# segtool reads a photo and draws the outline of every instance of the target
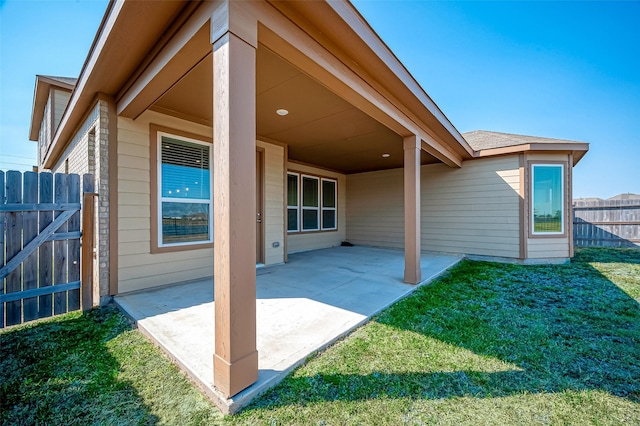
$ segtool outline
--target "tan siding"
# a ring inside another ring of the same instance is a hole
[[[464,162],[461,169],[454,169],[442,164],[423,166],[421,170],[421,241],[423,250],[441,252],[518,258],[519,254],[519,187],[518,156]],[[348,175],[348,210],[347,237],[349,241],[358,244],[402,248],[404,243],[403,184],[403,169]]]
[[[47,102],[44,107],[44,114],[42,118],[42,122],[40,124],[40,131],[38,134],[38,166],[42,167],[41,161],[43,160],[53,136],[51,134],[51,96],[47,97]]]
[[[57,129],[70,98],[71,92],[66,91],[62,90],[54,89],[54,104],[53,129],[53,133]]]
[[[290,170],[325,177],[337,179],[338,193],[338,211],[337,215],[338,223],[338,231],[331,231],[288,234],[287,247],[288,253],[292,253],[338,246],[346,239],[346,232],[347,224],[346,211],[347,199],[346,195],[347,189],[347,179],[346,175],[310,166],[293,163],[288,163],[288,170]]]
[[[347,176],[348,191],[347,196],[347,241],[357,244],[397,248],[402,248],[404,244],[403,171],[399,169],[385,171],[356,174]]]
[[[118,238],[118,259],[119,291],[122,293],[155,286],[209,277],[213,275],[213,250],[209,248],[170,253],[150,254],[151,225],[150,220],[151,209],[150,202],[150,166],[149,125],[152,123],[208,137],[212,134],[210,128],[153,112],[147,111],[135,121],[120,117],[118,121],[118,219],[119,223]]]
[[[569,258],[569,239],[565,236],[560,238],[530,238],[528,241],[528,257],[532,259],[549,258]]]
[[[257,141],[257,146],[264,149],[264,209],[263,213],[264,241],[264,260],[266,265],[281,263],[284,261],[284,234],[285,230],[284,219],[284,147],[259,141]],[[272,246],[275,242],[279,243],[279,247],[275,248]]]
[[[156,286],[209,277],[213,275],[213,249],[210,248],[154,254],[150,253],[151,223],[151,188],[150,164],[149,127],[151,123],[208,137],[212,134],[210,128],[153,112],[148,111],[135,121],[123,118],[118,119],[118,174],[119,190],[118,207],[119,229],[119,291],[126,292]],[[264,149],[265,171],[265,263],[270,264],[283,263],[284,231],[284,147],[260,142],[256,145]],[[278,249],[272,247],[273,242],[280,242]]]

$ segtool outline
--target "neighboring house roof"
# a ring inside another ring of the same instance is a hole
[[[578,162],[589,149],[589,144],[583,142],[559,139],[514,134],[479,130],[463,133],[462,135],[475,152],[475,157],[481,157],[512,153],[520,151],[571,151],[574,155],[574,164]]]
[[[574,203],[579,201],[584,202],[594,202],[603,201],[603,199],[598,197],[587,197],[585,198],[579,198],[573,199],[573,201]]]
[[[635,200],[640,199],[640,194],[626,193],[622,193],[624,194],[619,194],[615,196],[609,198],[608,200]]]
[[[41,123],[44,116],[44,112],[49,95],[51,86],[69,91],[73,91],[78,78],[41,75],[37,75],[34,93],[34,98],[32,110],[32,115],[29,134],[29,139],[36,142],[38,139]]]

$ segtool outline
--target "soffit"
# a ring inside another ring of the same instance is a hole
[[[320,166],[345,173],[353,173],[403,167],[402,137],[397,134],[341,98],[260,44],[257,50],[256,103],[257,137],[282,142],[288,145],[289,159]],[[212,58],[210,54],[180,80],[153,105],[153,109],[204,124],[211,125],[213,111]],[[440,162],[427,153],[422,154],[422,164]],[[276,109],[287,109],[290,113],[285,116],[276,115]],[[391,154],[386,159],[381,156],[385,153]]]
[[[348,67],[372,85],[382,94],[406,113],[409,117],[425,124],[429,133],[464,158],[471,158],[472,151],[458,131],[415,79],[360,14],[354,6],[348,2],[297,2],[269,0],[272,5],[294,20],[304,31],[332,52]]]
[[[97,93],[113,96],[125,85],[135,71],[148,59],[154,48],[165,41],[171,34],[167,34],[176,16],[180,16],[181,12],[189,7],[189,2],[168,0],[163,2],[140,1],[114,2],[110,3],[86,59],[69,103],[70,107],[65,113],[46,158],[44,167],[51,167],[65,148],[59,141],[68,141],[85,113],[94,101]]]

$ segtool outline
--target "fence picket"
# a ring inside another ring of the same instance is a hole
[[[68,243],[64,240],[53,241],[54,247],[53,271],[54,277],[54,285],[63,284],[67,283],[68,253],[67,254]],[[67,203],[69,194],[67,180],[68,176],[64,174],[54,174],[54,195],[56,203]],[[62,292],[54,294],[54,313],[55,315],[67,312],[67,292]],[[67,232],[67,225],[63,224],[56,232]],[[63,212],[55,212],[53,217],[58,217]]]
[[[5,214],[3,211],[0,211],[0,268],[5,265]],[[0,171],[0,206],[5,205],[5,175],[3,171]],[[0,302],[0,328],[3,328],[5,324],[5,304]],[[3,278],[0,282],[0,295],[5,295],[5,281]]]
[[[37,288],[38,284],[37,279],[37,252],[32,252],[23,263],[23,290],[28,290]],[[23,175],[23,203],[33,203],[38,201],[38,178],[37,173],[31,172],[25,172]],[[38,216],[37,212],[23,212],[23,248],[38,235]],[[24,321],[30,321],[38,318],[38,301],[36,297],[23,299],[23,313]]]
[[[6,215],[6,258],[9,260],[19,253],[22,247],[22,212],[8,212]],[[7,186],[6,195],[7,203],[22,203],[22,177],[20,172],[14,171],[8,171],[6,177]],[[6,302],[6,326],[20,324],[22,321],[22,300]],[[22,272],[19,266],[6,277],[6,293],[18,292],[22,290],[21,279],[22,281]]]
[[[39,288],[47,287],[52,285],[52,258],[53,254],[51,241],[45,241],[39,247],[38,252],[39,266],[38,274]],[[53,175],[50,173],[40,173],[39,178],[40,182],[39,189],[39,203],[52,203],[53,199]],[[39,296],[39,309],[38,314],[39,318],[48,317],[52,315],[52,294]],[[53,220],[53,211],[39,211],[39,232],[43,231]]]
[[[68,271],[67,282],[74,282],[80,280],[80,242],[79,238],[72,238],[68,240]],[[76,174],[72,174],[68,176],[67,186],[68,184],[68,202],[73,203],[80,203],[80,177]],[[68,310],[76,310],[80,309],[80,289],[68,291]],[[68,232],[76,232],[80,230],[80,211],[76,211],[68,221]]]

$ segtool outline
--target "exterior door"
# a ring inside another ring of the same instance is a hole
[[[257,149],[256,156],[256,263],[264,263],[263,251],[264,249],[263,224],[263,151]]]

